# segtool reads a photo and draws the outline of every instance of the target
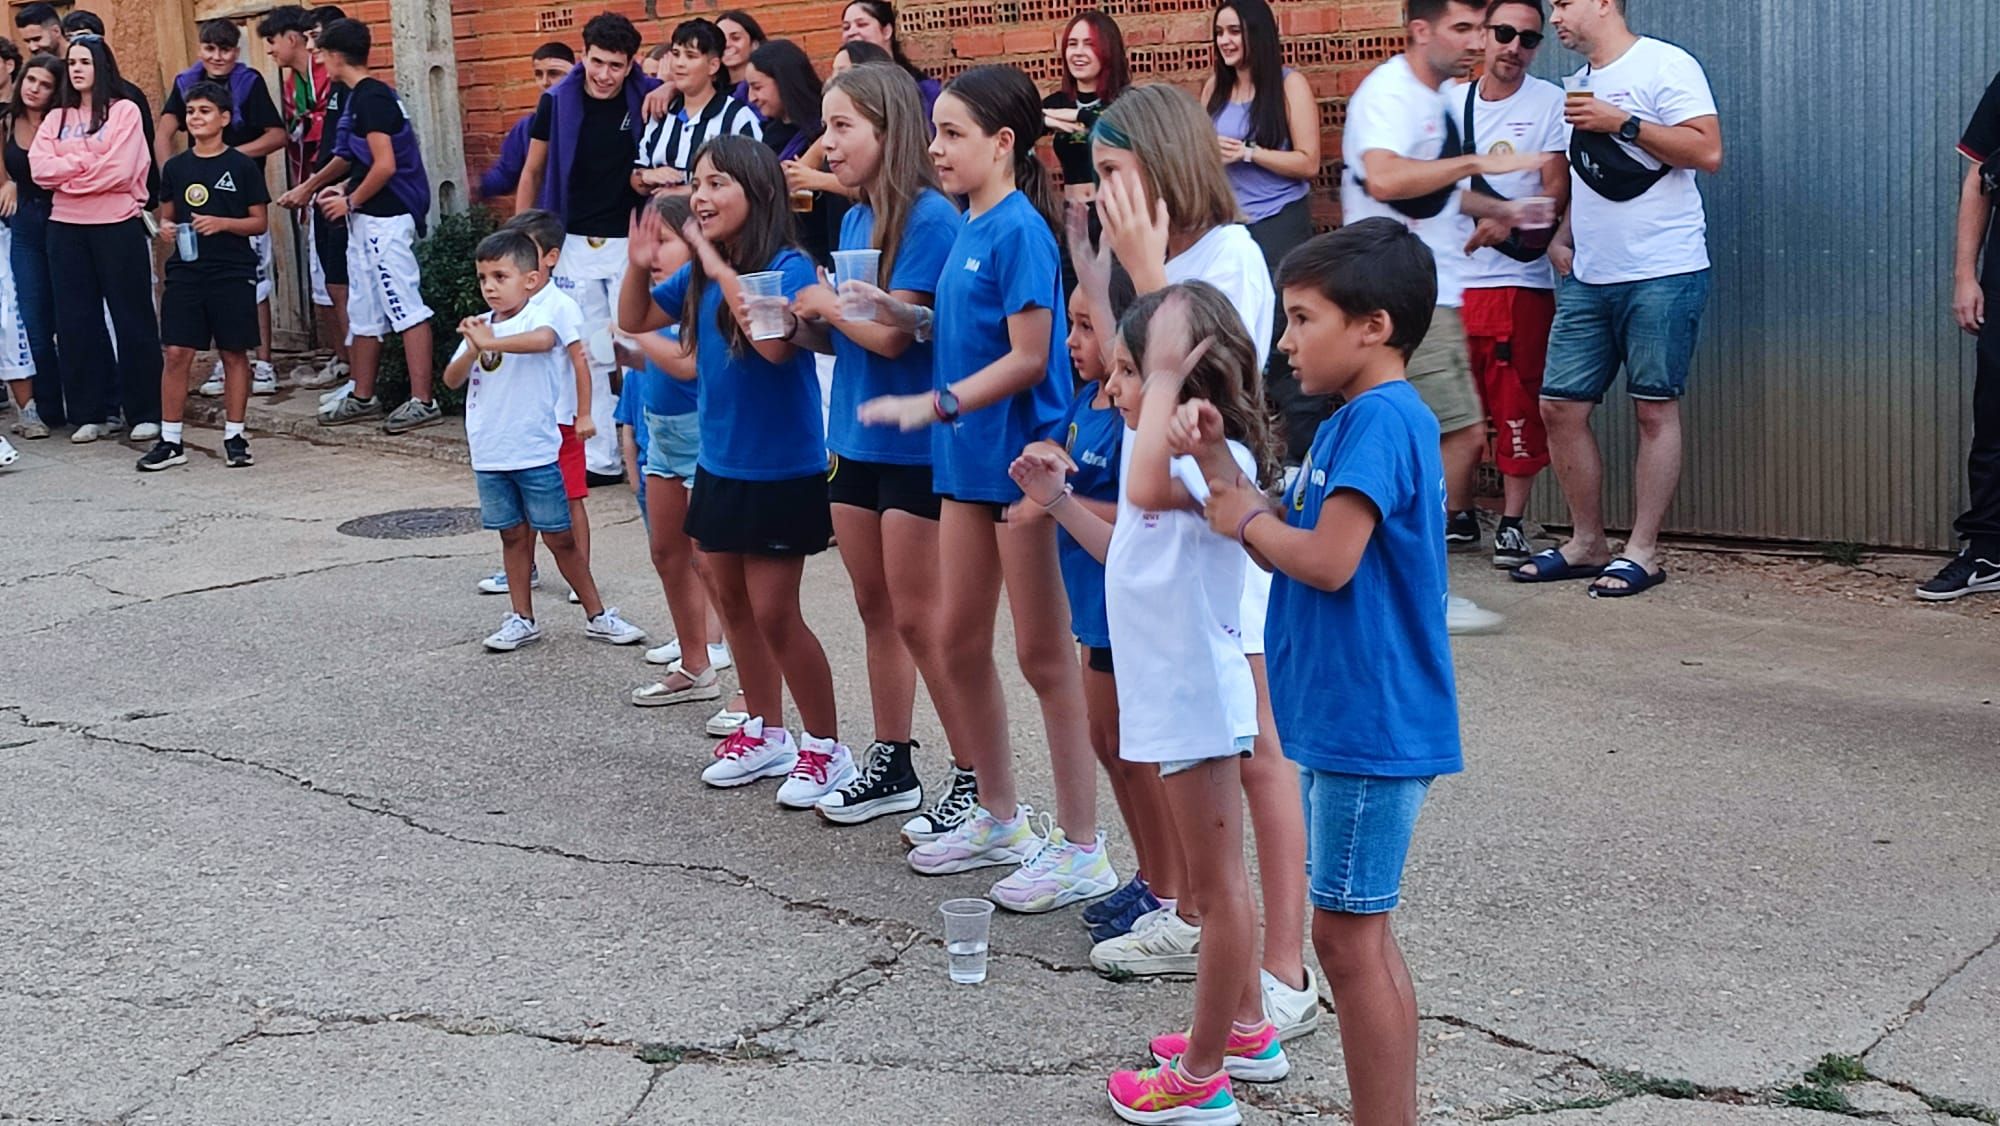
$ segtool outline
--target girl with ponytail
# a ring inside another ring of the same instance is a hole
[[[1051,521],[1008,519],[1023,495],[1008,474],[1013,457],[1029,443],[1050,437],[1065,416],[1073,379],[1060,335],[1066,328],[1052,184],[1032,150],[1043,128],[1039,95],[1031,80],[1013,67],[979,66],[956,78],[940,95],[932,112],[936,135],[929,149],[943,190],[968,201],[967,219],[944,262],[932,310],[899,302],[876,317],[926,340],[936,325],[933,391],[917,395],[887,395],[861,405],[862,422],[930,432],[934,486],[942,498],[939,534],[939,682],[932,693],[951,746],[976,764],[979,805],[967,822],[910,852],[909,865],[920,874],[945,874],[983,867],[1018,866],[989,892],[1000,907],[1036,913],[1108,894],[1118,886],[1095,822],[1095,767],[1088,736],[1080,670],[1070,650],[1068,614]],[[1005,582],[1020,667],[1040,703],[1056,791],[1055,816],[1045,834],[1035,830],[1016,794],[1004,697],[992,654],[999,594]]]

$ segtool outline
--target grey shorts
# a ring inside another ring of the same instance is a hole
[[[1468,346],[1459,309],[1441,306],[1435,309],[1429,330],[1406,365],[1406,377],[1438,419],[1441,434],[1447,434],[1485,422],[1485,415],[1472,374]]]

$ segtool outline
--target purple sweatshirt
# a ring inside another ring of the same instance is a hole
[[[482,197],[490,200],[512,196],[518,186],[523,171],[530,142],[530,133],[534,114],[530,112],[519,120],[506,134],[496,161],[481,177],[479,185]]]
[[[548,140],[549,158],[545,166],[537,206],[567,219],[567,191],[583,116],[583,99],[587,97],[585,67],[578,66],[548,91],[554,107]],[[635,66],[628,74],[623,92],[634,127],[644,119],[643,106],[645,95],[660,84],[658,80],[647,77]]]

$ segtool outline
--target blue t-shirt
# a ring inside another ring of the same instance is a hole
[[[697,382],[677,379],[649,361],[644,370],[648,378],[644,381],[645,393],[643,407],[648,413],[665,416],[679,416],[694,412],[697,408]],[[679,340],[679,325],[670,325],[658,331],[660,336],[677,344]]]
[[[1295,527],[1315,528],[1324,502],[1340,489],[1354,490],[1372,502],[1380,518],[1350,582],[1334,593],[1317,590],[1281,573],[1274,575],[1266,629],[1270,693],[1284,755],[1317,770],[1377,777],[1420,777],[1459,772],[1463,767],[1454,674],[1445,621],[1447,595],[1443,473],[1437,421],[1410,384],[1398,380],[1358,395],[1321,425],[1295,485],[1286,497],[1287,521]]]
[[[1076,496],[1114,503],[1118,497],[1118,475],[1122,443],[1126,428],[1122,414],[1112,405],[1099,410],[1092,406],[1098,385],[1089,383],[1079,386],[1058,436],[1077,468],[1068,480]],[[1111,647],[1105,600],[1105,566],[1084,549],[1065,528],[1057,528],[1060,568],[1070,607],[1072,632],[1079,643],[1099,648]]]
[[[811,353],[798,349],[784,365],[771,364],[746,343],[741,354],[733,354],[716,321],[722,298],[722,286],[710,283],[702,288],[696,326],[697,397],[701,446],[698,468],[721,477],[754,481],[788,480],[824,472],[827,466],[819,386]],[[818,281],[812,259],[789,246],[778,253],[766,268],[783,274],[782,291],[788,298]],[[691,279],[691,265],[683,267],[653,290],[654,301],[671,316],[678,317]]]
[[[646,370],[626,370],[614,410],[614,424],[632,427],[635,433],[636,459],[639,469],[645,467],[648,436],[643,417],[643,406],[649,383],[655,378],[666,378],[664,374],[649,366]]]
[[[878,396],[919,394],[933,387],[933,353],[930,343],[913,343],[895,359],[874,354],[837,331],[832,332],[836,361],[831,397],[828,446],[842,458],[901,465],[928,465],[931,461],[930,437],[924,432],[860,424],[858,406]],[[957,210],[942,193],[926,189],[918,198],[908,218],[885,289],[935,295],[939,278],[963,222]],[[866,249],[872,246],[874,215],[868,204],[855,204],[844,216],[839,234],[838,249]]]
[[[1022,496],[1008,474],[1008,466],[1029,441],[1050,437],[1068,410],[1072,378],[1064,339],[1066,318],[1057,245],[1049,225],[1024,195],[1016,190],[982,215],[967,220],[953,245],[935,297],[935,389],[943,389],[984,369],[1011,351],[1006,317],[1031,309],[1048,309],[1052,316],[1045,378],[1004,401],[965,414],[955,423],[931,427],[934,486],[938,493],[966,502],[1011,503]]]

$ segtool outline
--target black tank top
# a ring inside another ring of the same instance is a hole
[[[51,202],[53,193],[35,183],[31,176],[28,152],[16,143],[12,122],[4,122],[6,129],[4,149],[4,164],[9,179],[17,185],[18,199]]]

